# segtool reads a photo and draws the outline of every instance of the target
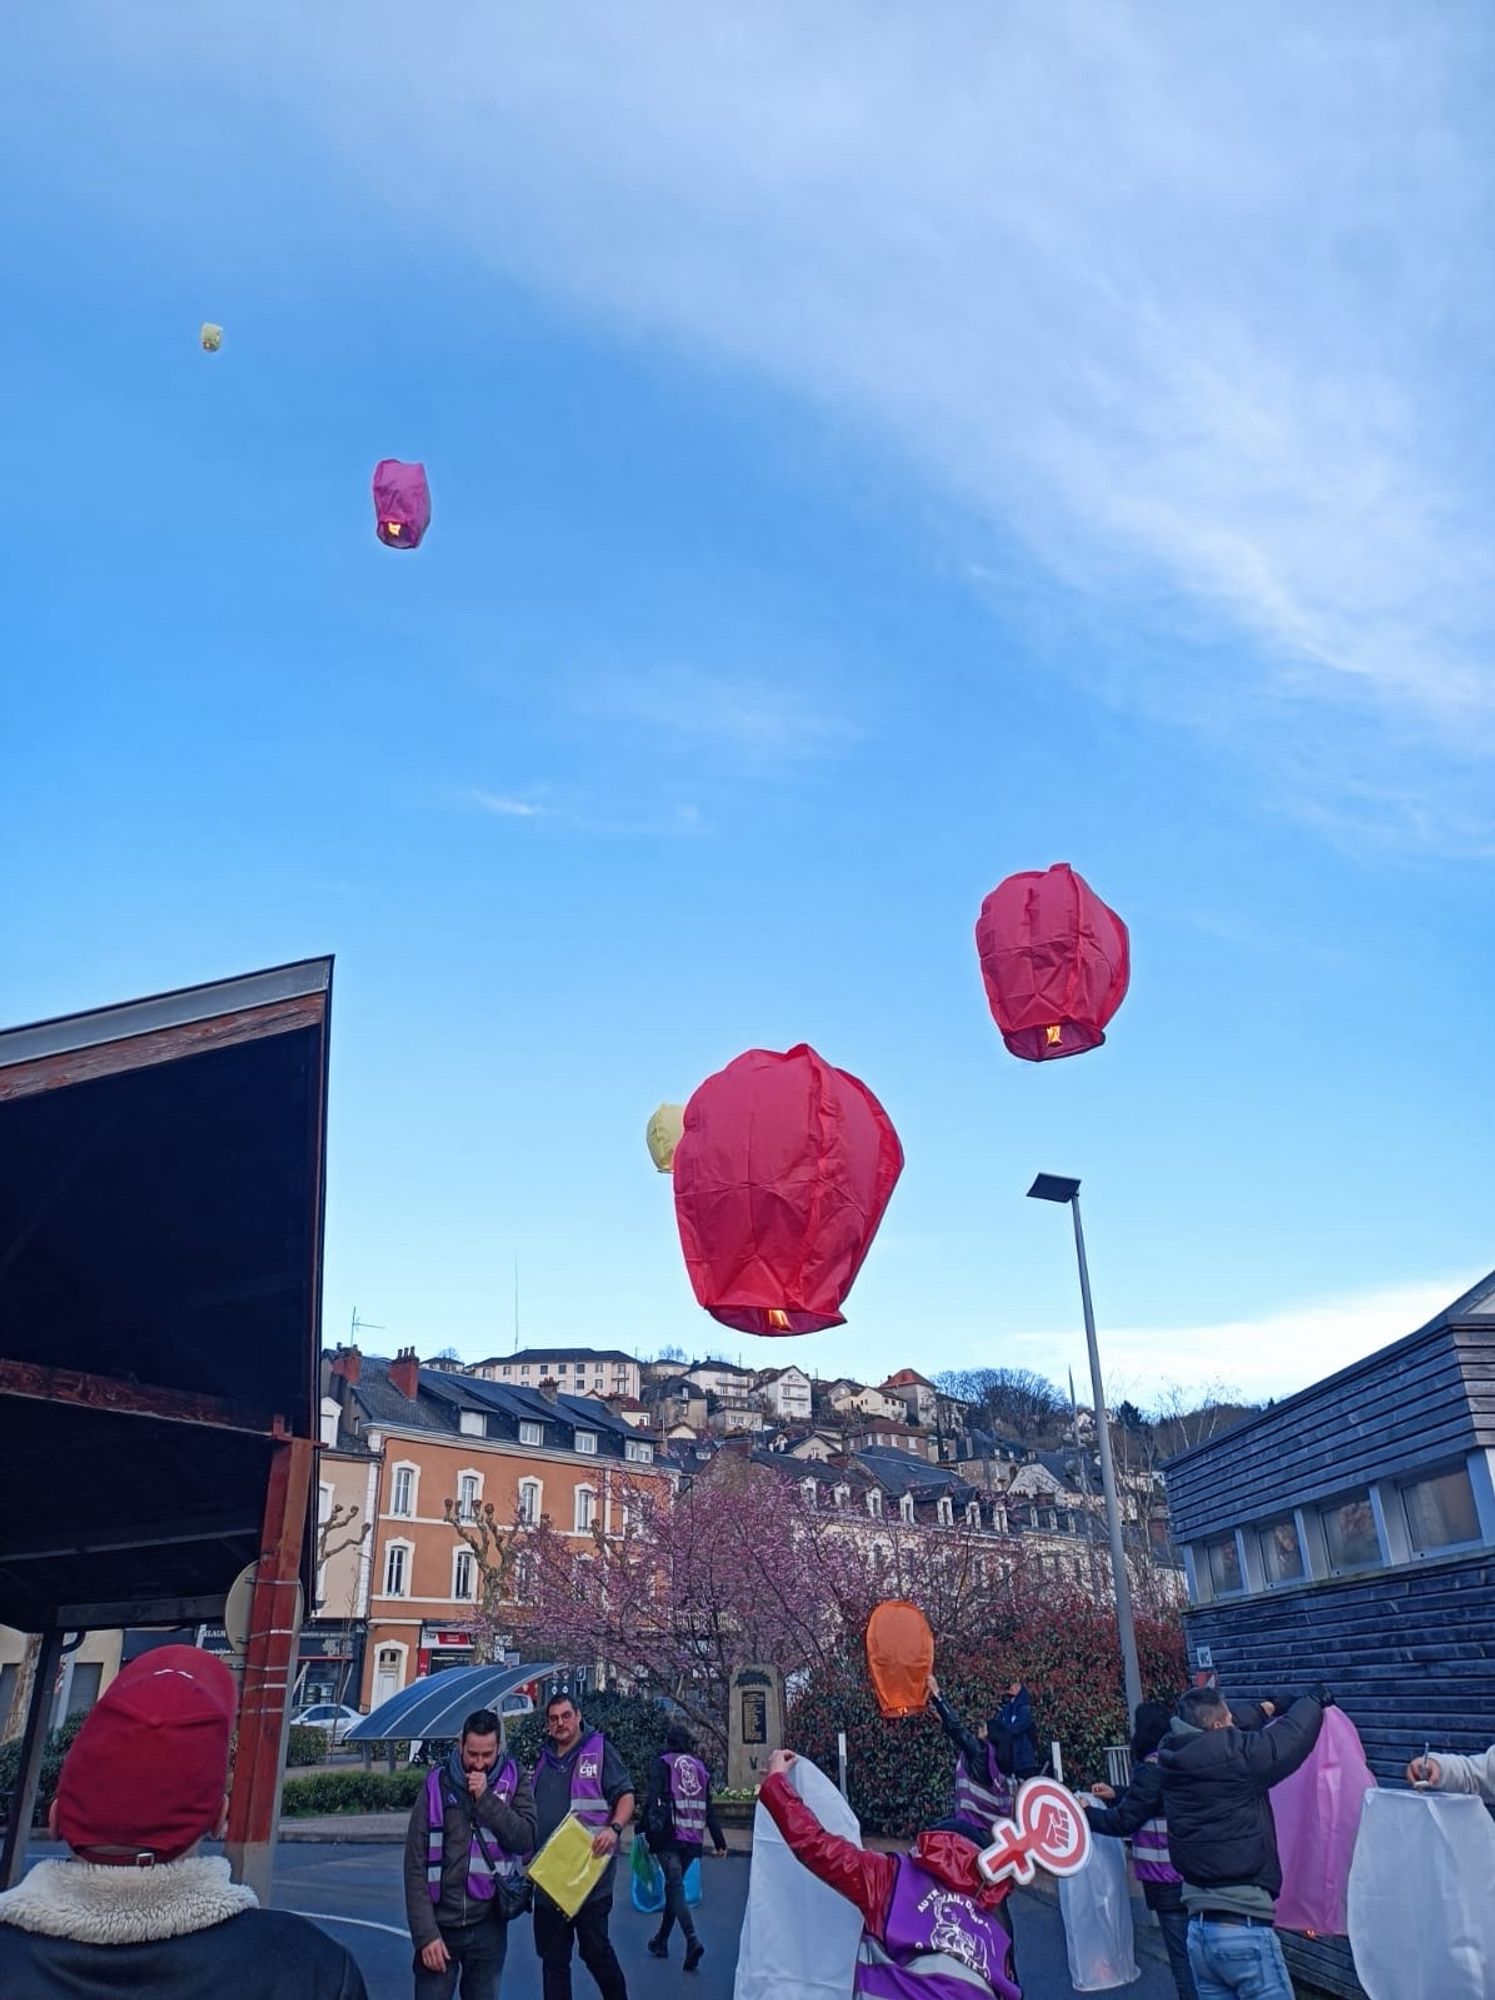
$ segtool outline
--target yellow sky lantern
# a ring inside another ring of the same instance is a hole
[[[651,1158],[657,1170],[662,1173],[671,1173],[676,1149],[683,1131],[684,1106],[663,1102],[650,1117],[646,1130],[646,1141]]]

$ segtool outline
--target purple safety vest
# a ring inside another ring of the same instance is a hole
[[[611,1810],[605,1795],[602,1781],[605,1747],[602,1733],[594,1733],[581,1741],[573,1756],[570,1772],[570,1811],[585,1824],[597,1831],[610,1823]],[[548,1742],[542,1754],[558,1769],[565,1769],[565,1761],[555,1755]]]
[[[702,1846],[705,1840],[710,1779],[707,1767],[692,1754],[675,1752],[665,1754],[663,1760],[669,1772],[674,1837],[677,1842]]]
[[[869,2000],[1005,2000],[1022,2000],[1021,1990],[1009,1972],[1011,1937],[997,1910],[984,1910],[974,1898],[950,1889],[910,1857],[901,1857],[881,1942],[864,1931],[852,1992]]]
[[[1131,1837],[1134,1867],[1138,1881],[1178,1885],[1183,1879],[1170,1863],[1167,1824],[1165,1816],[1158,1815],[1137,1828]],[[1156,1751],[1143,1761],[1156,1764],[1157,1755]]]
[[[963,1751],[957,1758],[954,1785],[954,1811],[957,1816],[987,1828],[996,1820],[1010,1816],[1012,1808],[1011,1790],[998,1766],[993,1745],[984,1745],[987,1769],[982,1779],[973,1774]]]
[[[499,1878],[515,1874],[521,1866],[521,1857],[507,1853],[495,1836],[485,1832],[474,1819],[470,1838],[466,1884],[467,1894],[477,1901],[493,1900]],[[427,1848],[427,1890],[433,1906],[440,1904],[444,1853],[445,1804],[441,1767],[431,1770],[425,1785],[428,1825]],[[490,1777],[489,1790],[505,1804],[513,1800],[518,1785],[518,1766],[510,1757]]]

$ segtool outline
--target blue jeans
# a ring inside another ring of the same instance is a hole
[[[1294,1991],[1274,1929],[1264,1926],[1222,1924],[1193,1915],[1188,1924],[1188,1955],[1200,2000],[1294,2000]]]

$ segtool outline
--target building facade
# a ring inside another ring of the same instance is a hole
[[[508,1355],[492,1356],[464,1371],[474,1378],[499,1382],[515,1387],[538,1389],[543,1381],[553,1380],[562,1392],[579,1396],[640,1398],[642,1367],[638,1359],[620,1351],[575,1347],[525,1348]]]
[[[1228,1695],[1252,1696],[1326,1680],[1358,1730],[1377,1778],[1394,1782],[1426,1744],[1468,1754],[1495,1743],[1495,1277],[1494,1273],[1415,1333],[1176,1458],[1165,1469],[1174,1534],[1183,1551],[1189,1586],[1188,1637],[1195,1671],[1215,1674]],[[1341,1941],[1284,1938],[1292,1968],[1330,1994],[1359,1995],[1348,1950]]]

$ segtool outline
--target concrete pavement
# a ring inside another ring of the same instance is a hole
[[[348,1947],[363,1968],[371,2000],[410,2000],[411,1946],[404,1926],[400,1853],[391,1844],[299,1842],[283,1844],[276,1859],[275,1906],[309,1915]],[[747,1857],[735,1855],[703,1864],[705,1896],[696,1920],[708,1953],[700,1972],[689,1979],[682,1973],[678,1940],[672,1962],[663,1965],[648,1957],[644,1944],[658,1920],[632,1909],[626,1872],[620,1871],[611,1932],[634,1996],[661,1996],[680,1988],[682,2000],[730,2000],[748,1876]],[[1022,1892],[1015,1915],[1015,1934],[1025,2000],[1075,2000],[1057,1908],[1052,1899]],[[503,1982],[503,2000],[540,2000],[540,1979],[527,1919],[511,1927],[509,1960]],[[1175,2000],[1167,1968],[1148,1955],[1138,1955],[1143,1976],[1118,1992],[1128,2000]],[[596,2000],[596,1989],[578,1961],[575,1972],[576,2000]]]

